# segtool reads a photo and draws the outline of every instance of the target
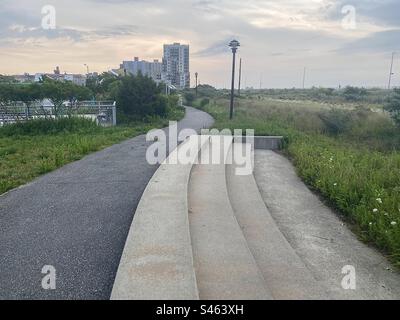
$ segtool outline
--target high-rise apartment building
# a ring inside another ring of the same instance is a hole
[[[189,45],[182,45],[179,43],[172,44],[168,44],[164,45],[164,55],[162,63],[162,80],[178,88],[182,89],[190,87],[190,80],[189,57]]]

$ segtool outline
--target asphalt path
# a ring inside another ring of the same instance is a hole
[[[158,167],[147,163],[145,155],[149,144],[142,135],[88,156],[41,177],[29,184],[0,196],[0,299],[109,299],[121,256],[136,208],[147,184]],[[207,114],[192,108],[187,108],[186,116],[178,125],[179,130],[187,128],[198,130],[211,126],[214,120]],[[42,289],[42,268],[47,265],[54,266],[56,273],[56,290],[46,290]]]

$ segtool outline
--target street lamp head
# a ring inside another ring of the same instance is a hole
[[[240,48],[240,43],[236,40],[232,40],[229,44],[229,46],[232,50],[232,51],[234,54],[237,50],[239,46]]]

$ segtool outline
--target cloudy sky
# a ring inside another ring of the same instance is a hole
[[[201,83],[207,83],[220,87],[228,87],[231,57],[227,43],[234,37],[242,43],[239,54],[243,59],[243,81],[245,86],[264,87],[301,87],[304,67],[308,68],[306,86],[333,86],[344,85],[383,86],[387,85],[392,51],[399,51],[395,64],[394,85],[400,85],[400,0],[191,0],[0,0],[0,74],[51,72],[58,64],[62,71],[84,73],[86,62],[92,71],[103,71],[118,67],[121,60],[129,60],[136,56],[146,59],[162,58],[162,43],[180,42],[191,45],[191,73],[198,72]],[[48,30],[42,28],[42,7],[51,4],[56,10],[56,29]]]

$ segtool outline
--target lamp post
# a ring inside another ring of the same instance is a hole
[[[196,98],[198,95],[198,72],[195,73],[196,83],[196,88],[195,86],[196,92]]]
[[[232,121],[233,117],[234,99],[235,79],[235,71],[236,57],[236,53],[239,46],[240,48],[240,44],[237,40],[233,40],[229,43],[229,47],[231,48],[233,55],[232,74],[231,96],[230,107],[230,118]]]
[[[241,94],[241,86],[242,70],[242,58],[240,58],[239,71],[239,77],[238,92],[238,96],[242,95]]]

